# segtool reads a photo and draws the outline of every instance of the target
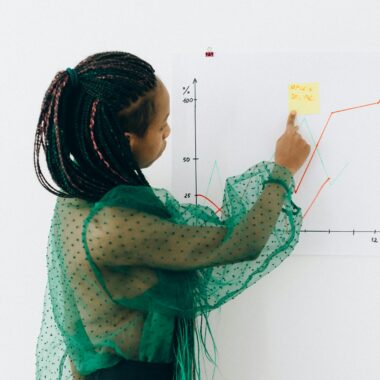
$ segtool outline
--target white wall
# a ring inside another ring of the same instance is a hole
[[[99,51],[112,50],[129,51],[150,62],[170,89],[171,81],[171,54],[175,52],[204,52],[210,45],[216,52],[299,51],[379,51],[380,6],[377,0],[338,0],[257,1],[193,0],[66,1],[35,1],[0,2],[1,75],[0,80],[0,141],[2,184],[1,220],[2,268],[0,279],[0,335],[1,379],[33,379],[35,345],[40,325],[46,273],[45,257],[48,232],[55,197],[42,188],[34,174],[33,159],[34,135],[43,96],[56,71],[75,66],[82,58]],[[357,379],[376,380],[380,378],[380,304],[378,296],[380,261],[375,257],[336,257],[332,251],[330,256],[294,256],[285,261],[280,267],[213,315],[219,354],[220,370],[215,379],[236,380],[315,380]],[[171,143],[169,138],[168,150],[160,160],[144,172],[154,186],[170,187]],[[238,317],[239,332],[233,328]]]

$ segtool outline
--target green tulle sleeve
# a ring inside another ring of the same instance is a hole
[[[211,207],[191,204],[181,204],[166,189],[141,186],[119,185],[110,191],[99,201],[95,203],[83,224],[82,237],[86,257],[101,287],[115,304],[131,309],[157,312],[171,316],[194,317],[219,307],[277,267],[291,253],[298,241],[302,221],[301,210],[292,201],[294,182],[292,175],[287,169],[272,162],[259,162],[240,175],[227,178],[219,217]]]

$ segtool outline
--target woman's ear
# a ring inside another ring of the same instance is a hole
[[[124,132],[124,135],[128,140],[132,151],[136,143],[136,139],[134,135],[135,134],[133,134],[129,132]]]

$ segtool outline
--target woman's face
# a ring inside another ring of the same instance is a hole
[[[166,139],[169,135],[171,130],[167,122],[167,119],[170,113],[170,99],[169,94],[165,86],[161,80],[157,77],[157,86],[154,99],[156,114],[152,122],[148,127],[147,131],[143,137],[139,137],[133,133],[125,132],[125,136],[129,136],[131,150],[140,168],[144,168],[148,167],[157,159],[161,156],[166,146]]]

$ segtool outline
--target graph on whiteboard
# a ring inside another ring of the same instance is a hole
[[[259,161],[273,161],[276,141],[284,131],[288,114],[291,109],[297,109],[296,126],[311,148],[309,157],[294,177],[296,186],[293,201],[302,208],[303,220],[301,235],[294,254],[380,255],[380,77],[378,73],[380,65],[380,54],[364,53],[279,53],[230,54],[216,52],[212,57],[199,54],[178,54],[173,61],[173,79],[171,92],[171,110],[173,150],[172,192],[181,203],[194,203],[208,206],[218,213],[222,204],[224,185],[227,177],[238,175]]]

